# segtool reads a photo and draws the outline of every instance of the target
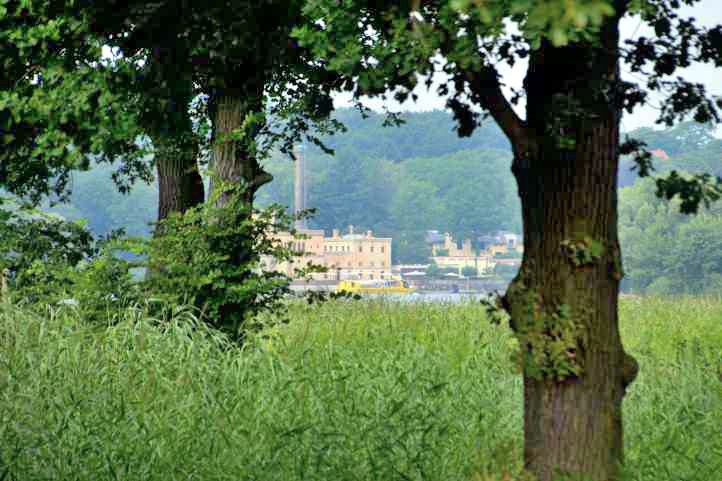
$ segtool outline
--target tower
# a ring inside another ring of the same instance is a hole
[[[293,151],[296,158],[294,168],[294,214],[297,215],[306,208],[306,202],[307,198],[306,189],[306,169],[303,144],[298,144]],[[306,224],[305,219],[295,220],[295,229],[302,229],[306,228]]]

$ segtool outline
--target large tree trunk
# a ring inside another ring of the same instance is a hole
[[[157,221],[153,236],[163,236],[163,229],[161,222],[174,212],[183,213],[189,209],[203,203],[205,199],[203,182],[199,172],[197,163],[198,143],[190,131],[186,134],[172,133],[167,131],[163,133],[157,132],[150,134],[155,148],[155,161],[157,170],[159,194]],[[146,270],[145,279],[149,280],[153,277],[161,274],[162,270],[151,268]],[[190,118],[187,124],[190,128]]]
[[[218,179],[233,184],[241,184],[243,188],[243,201],[251,209],[255,194],[260,187],[272,180],[272,176],[262,169],[250,148],[250,143],[256,135],[253,131],[246,131],[248,137],[240,141],[231,141],[226,139],[235,130],[241,128],[247,113],[260,112],[263,107],[262,100],[262,86],[248,93],[248,89],[236,89],[230,88],[220,89],[213,97],[213,145],[212,168]],[[219,199],[221,206],[226,200],[225,194],[221,194]]]
[[[262,185],[272,180],[272,176],[264,171],[259,164],[251,146],[258,129],[244,124],[247,113],[260,112],[263,107],[262,98],[262,84],[256,90],[225,88],[218,91],[212,98],[213,140],[212,171],[219,181],[241,186],[240,201],[233,204],[233,211],[227,219],[234,223],[241,223],[251,218],[255,194]],[[255,239],[252,238],[251,230],[247,230],[248,234],[245,238],[235,238],[228,260],[231,265],[240,266],[252,260],[257,254],[253,251]],[[238,320],[243,318],[249,306],[242,302],[225,302],[219,310],[219,326],[231,326],[234,334],[238,334]],[[221,191],[217,201],[217,206],[228,206],[229,196],[227,192]],[[240,140],[233,140],[228,138],[235,129],[244,128],[245,137]],[[219,186],[212,179],[211,192]],[[243,275],[235,281],[243,282]]]
[[[577,479],[604,481],[617,479],[623,456],[622,417],[621,406],[626,387],[636,377],[637,362],[623,351],[618,329],[618,292],[622,271],[617,229],[617,180],[619,121],[622,109],[614,97],[618,81],[618,18],[612,18],[602,27],[600,48],[578,43],[559,49],[545,42],[532,54],[525,86],[527,93],[527,134],[523,142],[515,141],[515,157],[512,169],[518,183],[524,227],[524,255],[521,268],[501,301],[511,316],[511,325],[520,343],[524,380],[524,465],[542,481]]]

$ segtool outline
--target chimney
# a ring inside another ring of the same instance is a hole
[[[372,236],[372,232],[371,230],[367,230],[366,234],[366,238],[370,239],[374,236]]]
[[[339,238],[340,236],[340,234],[339,229],[333,229],[332,232],[332,238]]]
[[[294,148],[294,154],[296,158],[294,168],[294,214],[298,215],[303,210],[306,208],[306,182],[305,161],[303,153],[304,148],[302,143]],[[298,229],[302,229],[306,228],[306,224],[305,219],[295,220],[295,227]]]
[[[353,225],[349,225],[348,230],[349,228],[349,234],[353,234],[354,233],[354,229]]]

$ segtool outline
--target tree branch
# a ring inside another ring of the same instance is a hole
[[[498,78],[498,71],[492,66],[484,66],[480,71],[465,71],[464,74],[471,91],[472,101],[488,111],[500,127],[515,148],[528,142],[527,136],[528,134],[525,122],[520,119],[503,93]]]

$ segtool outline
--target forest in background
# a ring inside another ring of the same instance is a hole
[[[308,227],[330,230],[334,228],[346,229],[350,223],[360,230],[373,230],[376,236],[393,237],[393,263],[425,262],[430,252],[423,239],[427,230],[449,231],[456,239],[473,238],[500,229],[522,232],[516,184],[510,171],[511,151],[507,140],[491,120],[467,138],[458,138],[450,113],[438,111],[404,114],[405,123],[398,127],[383,127],[384,115],[372,113],[366,120],[355,110],[341,109],[334,114],[347,126],[347,132],[324,138],[324,143],[336,151],[332,157],[311,144],[306,150],[309,206],[318,209]],[[620,194],[619,226],[625,271],[622,290],[653,294],[697,293],[722,288],[722,207],[718,204],[693,216],[679,214],[678,204],[656,198],[654,181],[640,178],[630,168],[632,160],[623,158],[619,176]],[[87,226],[96,237],[123,227],[129,235],[148,236],[157,211],[157,186],[137,183],[127,196],[113,188],[110,177],[115,167],[103,164],[73,175],[71,202],[50,209],[69,219],[87,219]],[[662,149],[670,158],[655,158],[656,175],[672,170],[691,173],[704,172],[722,176],[722,143],[707,127],[691,122],[667,130],[637,129],[633,134],[647,143],[650,149]],[[256,205],[265,206],[276,203],[290,207],[292,201],[293,163],[288,157],[277,155],[267,160],[265,167],[275,178],[258,192]]]

